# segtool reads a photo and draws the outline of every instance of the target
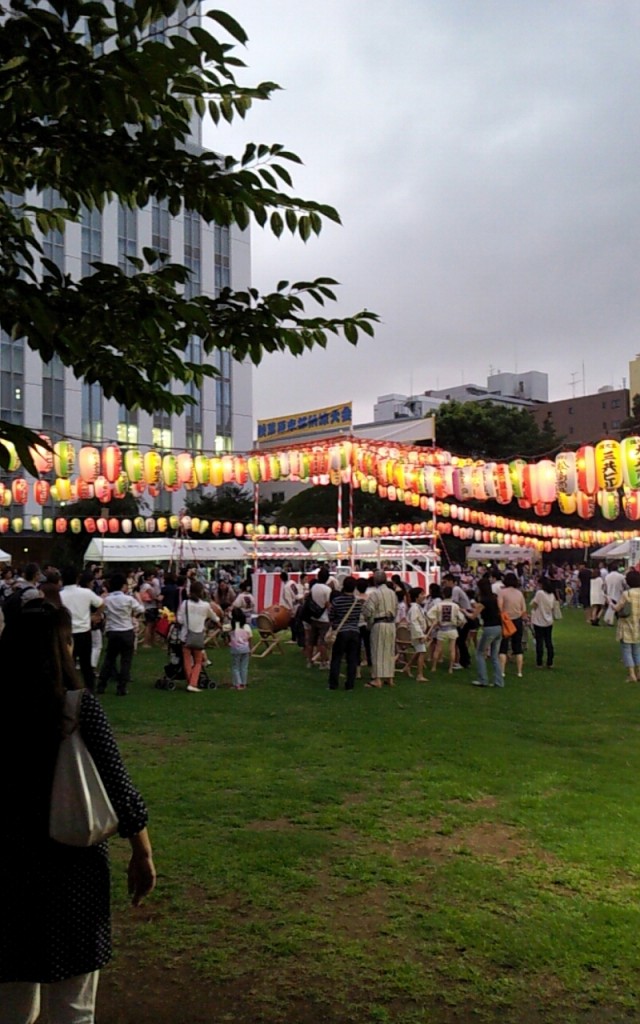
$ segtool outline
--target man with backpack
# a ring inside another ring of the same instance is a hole
[[[305,625],[305,653],[307,661],[307,667],[312,667],[314,663],[314,652],[321,668],[329,668],[325,639],[329,626],[329,609],[332,593],[331,588],[328,584],[329,570],[324,566],[318,570],[316,581],[310,584],[308,595],[305,600],[302,614]]]

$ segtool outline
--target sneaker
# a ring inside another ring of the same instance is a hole
[[[193,693],[197,693],[201,692],[199,688],[197,687],[187,686],[186,690],[189,692]]]
[[[485,687],[489,685],[490,684],[477,680],[472,680],[471,685],[479,687]]]
[[[454,671],[461,670],[463,669],[463,666],[459,663],[454,663],[452,667]]]

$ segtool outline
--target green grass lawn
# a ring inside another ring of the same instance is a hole
[[[157,691],[151,686],[166,658],[163,651],[141,651],[134,662],[135,681],[128,699],[103,698],[131,773],[147,800],[159,876],[158,890],[137,913],[126,908],[123,874],[127,844],[113,842],[116,958],[104,975],[99,1005],[101,1022],[189,1021],[441,1024],[457,1021],[634,1021],[640,982],[640,687],[626,683],[613,628],[589,628],[579,612],[568,612],[554,630],[557,655],[554,671],[536,670],[530,648],[521,681],[508,671],[505,690],[472,688],[473,672],[437,673],[426,686],[399,675],[396,689],[327,692],[326,673],[308,669],[297,647],[250,665],[250,688],[243,694],[224,688],[195,695]],[[229,681],[229,655],[215,650],[211,675]]]

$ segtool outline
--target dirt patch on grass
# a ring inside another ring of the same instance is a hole
[[[445,861],[458,854],[465,853],[502,862],[509,862],[535,853],[537,859],[545,859],[543,852],[534,851],[532,844],[513,826],[492,822],[480,822],[448,832],[446,821],[436,816],[426,823],[425,835],[401,843],[396,841],[391,847],[391,855],[395,860],[404,861],[415,859],[424,859],[434,862]]]
[[[276,831],[289,831],[294,830],[299,827],[288,819],[282,818],[277,819],[266,819],[249,822],[245,825],[246,829],[257,832]]]

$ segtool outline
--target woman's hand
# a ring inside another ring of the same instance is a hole
[[[147,830],[145,830],[130,838],[132,853],[128,868],[128,891],[134,906],[138,906],[144,897],[154,890],[156,883],[156,872],[150,843]]]

